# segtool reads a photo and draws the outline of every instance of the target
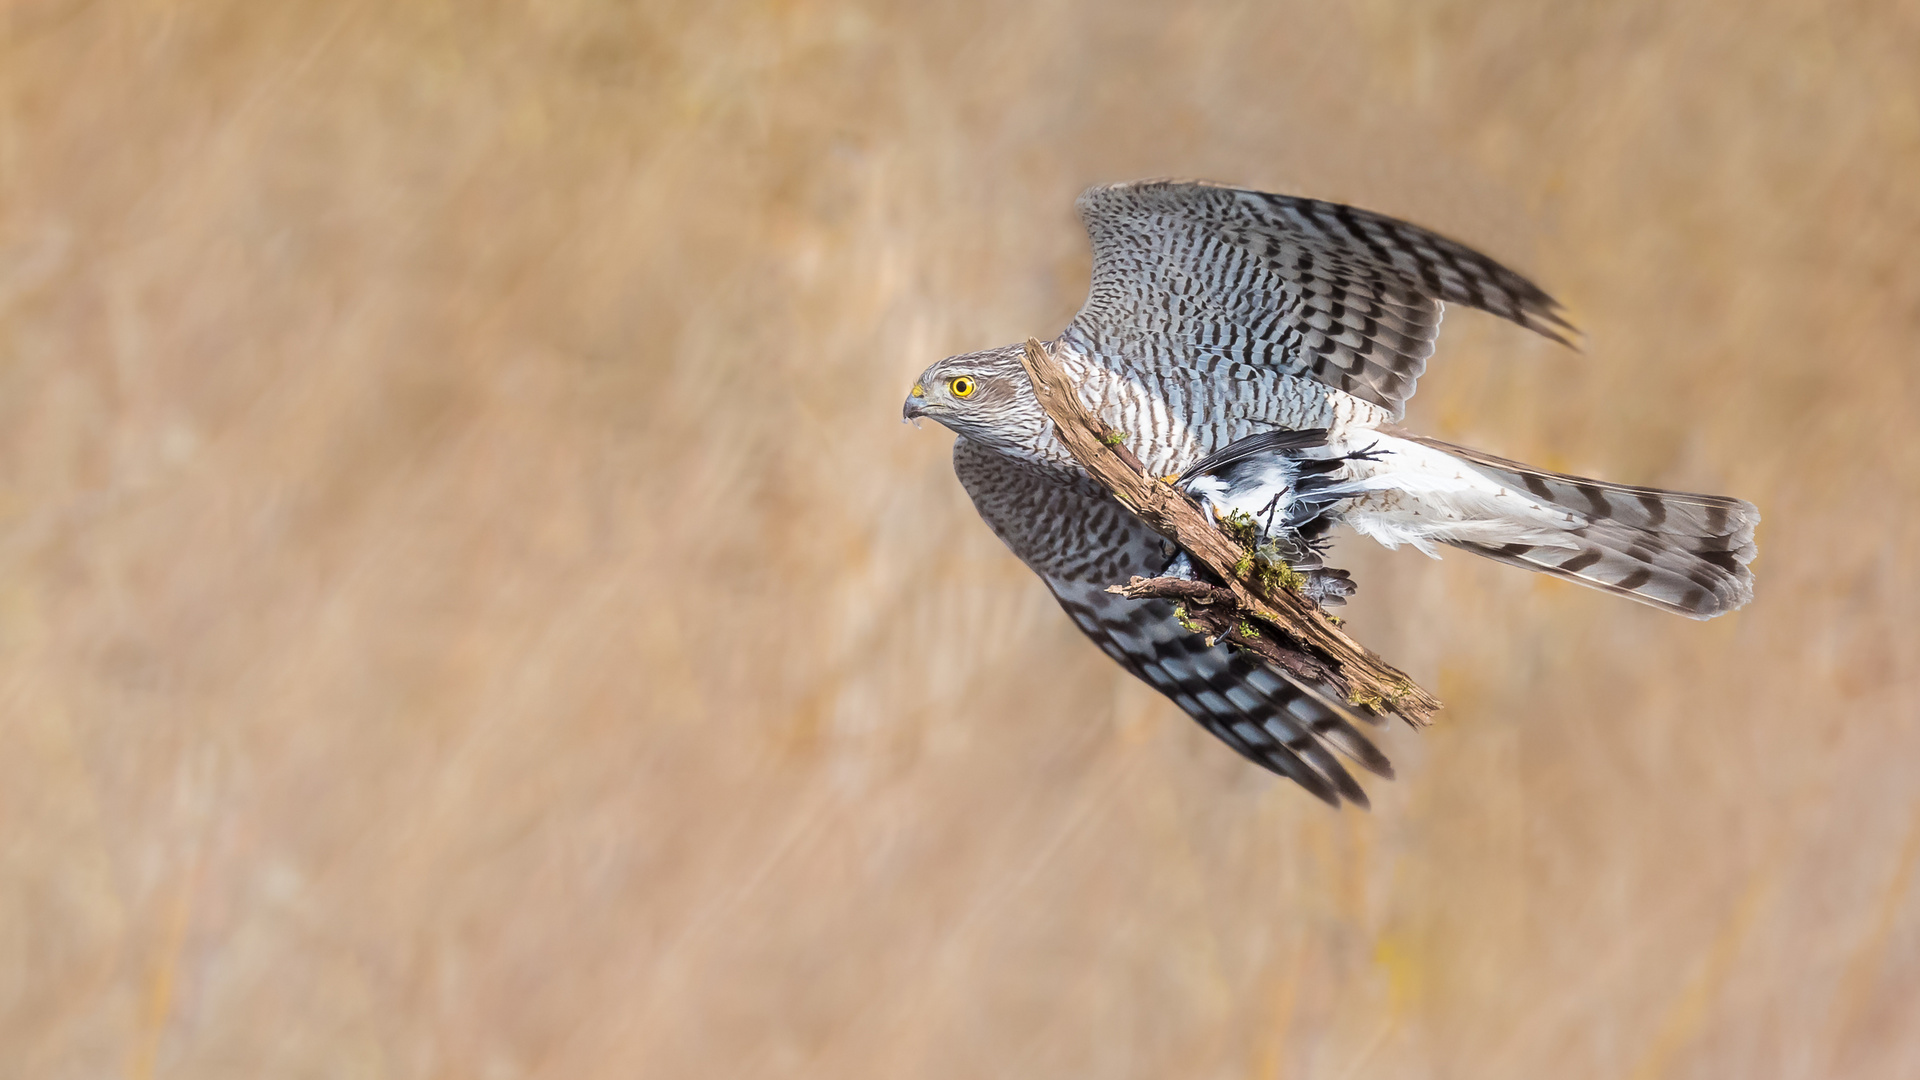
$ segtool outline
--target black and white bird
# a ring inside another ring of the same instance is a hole
[[[1090,297],[1051,347],[1089,409],[1117,432],[1153,476],[1172,476],[1215,515],[1245,515],[1258,525],[1261,547],[1305,574],[1309,594],[1336,604],[1353,584],[1319,559],[1334,524],[1394,548],[1406,543],[1432,556],[1444,545],[1569,580],[1696,619],[1714,618],[1751,600],[1756,507],[1740,499],[1627,486],[1553,473],[1415,434],[1397,426],[1433,348],[1445,302],[1489,311],[1565,344],[1572,329],[1551,297],[1523,277],[1468,248],[1404,222],[1338,204],[1191,182],[1151,181],[1089,189],[1077,203],[1095,251]],[[1012,346],[943,359],[925,370],[904,404],[903,419],[931,418],[955,431],[954,469],[987,524],[1048,586],[1073,620],[1101,648],[1242,754],[1332,803],[1367,799],[1331,749],[1384,776],[1391,767],[1353,724],[1379,718],[1333,693],[1183,631],[1166,603],[1129,601],[1104,590],[1133,576],[1184,571],[1177,552],[1083,472],[1054,433]]]

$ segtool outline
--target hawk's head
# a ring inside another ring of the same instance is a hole
[[[1035,397],[1021,361],[1023,345],[1010,346],[951,357],[933,364],[919,377],[903,407],[903,422],[927,417],[970,439],[1019,456],[1035,456],[1049,443],[1051,430],[1047,417]]]

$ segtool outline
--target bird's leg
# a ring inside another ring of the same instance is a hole
[[[1379,449],[1379,445],[1377,441],[1362,449],[1353,451],[1341,456],[1338,460],[1347,461],[1365,461],[1376,462],[1383,459],[1385,452]]]

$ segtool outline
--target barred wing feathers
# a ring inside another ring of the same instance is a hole
[[[1094,260],[1089,298],[1068,332],[1083,337],[1097,354],[1159,369],[1191,366],[1202,357],[1269,366],[1310,378],[1385,408],[1398,420],[1434,347],[1444,300],[1487,311],[1566,344],[1573,330],[1552,298],[1522,276],[1462,245],[1402,221],[1343,205],[1193,182],[1147,181],[1088,189],[1076,203],[1092,240]]]
[[[1160,601],[1131,601],[1105,591],[1108,585],[1159,572],[1172,552],[1161,538],[1090,479],[1031,465],[961,438],[954,443],[954,468],[981,516],[1004,544],[1043,580],[1078,627],[1115,661],[1175,702],[1206,729],[1253,762],[1290,779],[1331,805],[1345,800],[1368,805],[1366,794],[1331,750],[1336,749],[1377,775],[1392,776],[1390,763],[1354,726],[1353,720],[1374,720],[1372,713],[1344,704],[1329,688],[1308,685],[1249,656],[1205,641],[1177,625],[1171,605]]]

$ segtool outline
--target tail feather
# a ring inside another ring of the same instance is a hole
[[[1723,550],[1690,550],[1675,541],[1681,538],[1599,523],[1568,533],[1578,546],[1536,545],[1518,542],[1497,546],[1459,541],[1452,545],[1498,561],[1575,582],[1696,619],[1707,619],[1743,606],[1752,599],[1752,574],[1734,552]]]
[[[1376,511],[1372,520],[1350,514],[1348,523],[1387,542],[1443,543],[1501,562],[1544,573],[1696,619],[1707,619],[1737,609],[1752,600],[1751,561],[1758,553],[1753,534],[1761,516],[1754,504],[1735,498],[1615,484],[1547,471],[1408,432],[1383,433],[1393,461],[1365,485],[1414,497],[1415,506]],[[1446,455],[1451,464],[1428,457],[1398,440]],[[1464,464],[1475,481],[1458,470]]]
[[[1732,497],[1623,485],[1544,470],[1424,436],[1396,431],[1397,436],[1444,453],[1474,466],[1477,471],[1509,488],[1525,491],[1545,503],[1576,513],[1595,521],[1610,521],[1631,529],[1698,540],[1691,550],[1734,552],[1743,566],[1758,554],[1753,535],[1760,516],[1754,504]]]

